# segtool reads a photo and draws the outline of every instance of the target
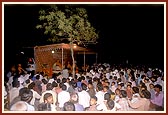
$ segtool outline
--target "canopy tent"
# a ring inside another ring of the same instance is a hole
[[[59,44],[55,44],[40,46],[35,46],[34,49],[34,54],[36,66],[36,71],[41,71],[44,67],[45,66],[47,68],[52,68],[53,64],[58,60],[60,60],[62,67],[61,69],[63,69],[64,64],[66,61],[67,60],[71,60],[71,58],[70,45],[68,44],[63,43]],[[75,55],[79,54],[83,54],[84,58],[84,68],[85,66],[85,55],[88,54],[95,54],[96,58],[96,63],[97,61],[97,53],[93,51],[90,49],[89,49],[82,47],[79,46],[74,44],[73,50]]]

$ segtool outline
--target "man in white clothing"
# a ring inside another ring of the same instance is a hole
[[[63,108],[65,102],[68,102],[70,100],[70,96],[69,92],[65,91],[67,90],[67,86],[65,85],[62,86],[62,90],[58,95],[58,99],[59,107],[62,108]]]
[[[40,99],[42,97],[34,90],[35,86],[35,83],[33,82],[30,84],[29,84],[28,88],[31,89],[32,93],[33,91],[33,97],[30,103],[30,104],[34,106],[35,102],[35,99]]]
[[[98,100],[97,99],[97,104],[102,104],[104,101],[104,95],[103,88],[102,84],[97,84],[97,89],[96,87],[97,92],[95,96],[96,96]]]
[[[85,108],[90,106],[90,96],[88,92],[86,92],[87,88],[86,84],[82,83],[82,91],[78,93],[79,99],[79,104],[83,105],[84,109]]]
[[[9,91],[9,102],[11,103],[15,97],[16,98],[18,95],[19,97],[19,84],[20,84],[18,80],[16,79],[14,79],[12,83],[13,88],[10,90]]]

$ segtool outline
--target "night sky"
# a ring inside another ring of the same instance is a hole
[[[95,5],[79,5],[80,7],[84,7],[88,12],[88,16],[89,20],[99,33],[98,45],[93,46],[94,50],[98,52],[98,62],[121,63],[125,60],[128,59],[130,63],[141,64],[152,64],[154,65],[163,66],[164,62],[164,6],[162,5],[113,5],[107,4],[109,5]],[[38,11],[43,8],[45,8],[48,6],[38,5],[5,5],[4,10],[4,28],[5,32],[4,36],[5,48],[5,67],[6,67],[14,62],[16,54],[21,51],[21,47],[32,47],[36,45],[40,45],[49,44],[45,42],[44,36],[42,31],[36,29],[35,27],[38,23]]]

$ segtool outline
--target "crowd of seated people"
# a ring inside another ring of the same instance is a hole
[[[4,109],[7,111],[71,111],[164,111],[164,73],[162,69],[142,66],[118,66],[110,64],[105,63],[103,64],[94,64],[91,66],[87,67],[87,71],[82,71],[76,72],[75,77],[68,71],[63,70],[59,73],[55,73],[50,77],[48,77],[41,72],[30,71],[28,72],[23,71],[19,64],[19,73],[13,66],[12,70],[5,74],[4,91],[4,101],[5,99]]]

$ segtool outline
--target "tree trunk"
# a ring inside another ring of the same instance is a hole
[[[75,64],[74,55],[73,46],[73,42],[70,42],[70,47],[72,60],[73,61],[72,70],[72,76],[74,79],[75,75]]]

